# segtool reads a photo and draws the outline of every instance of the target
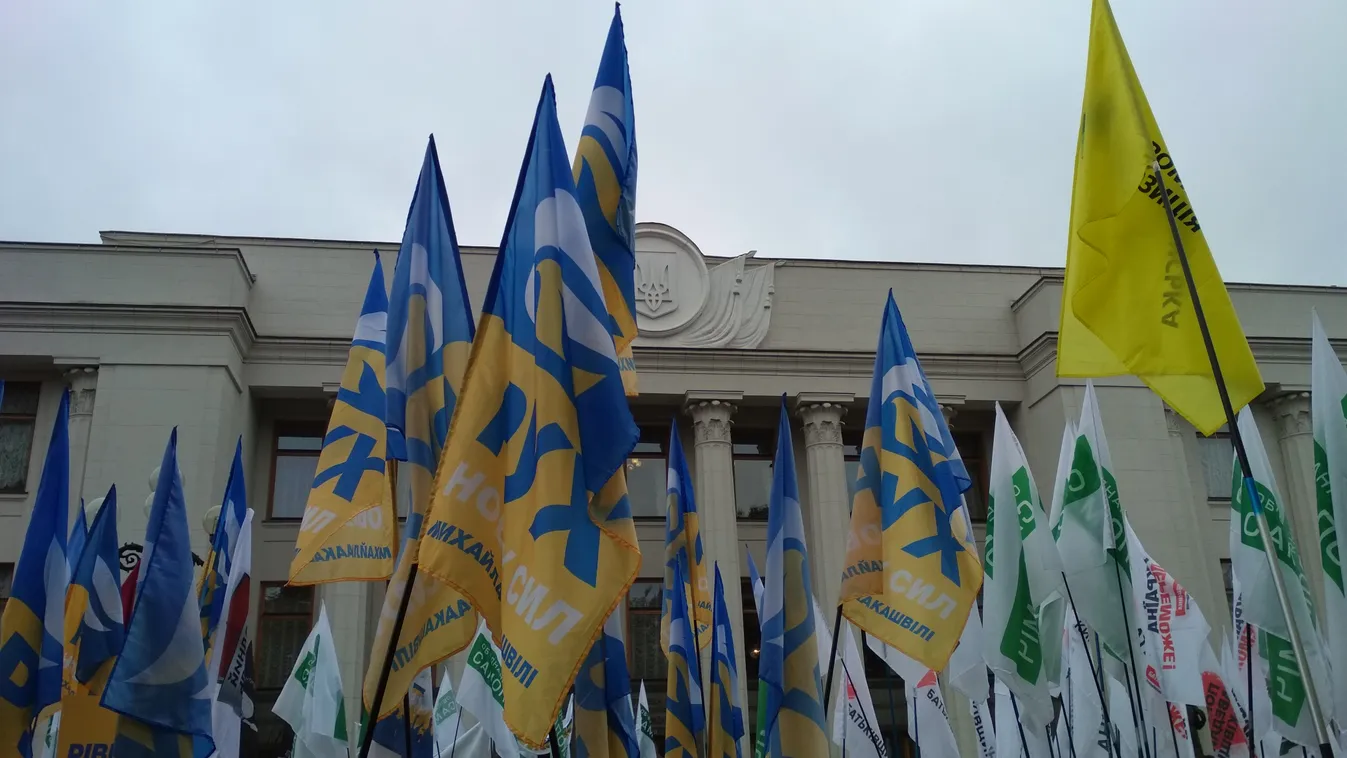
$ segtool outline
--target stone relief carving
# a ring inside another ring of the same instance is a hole
[[[1281,439],[1299,435],[1312,433],[1312,424],[1310,398],[1310,392],[1291,392],[1274,398],[1268,405],[1275,415]]]
[[[735,407],[729,403],[718,400],[693,401],[687,405],[687,411],[693,418],[695,444],[720,443],[727,444],[731,443],[731,418]]]
[[[803,406],[798,413],[802,419],[806,448],[821,444],[842,445],[842,418],[845,412],[844,407],[831,403],[820,403]]]
[[[692,241],[673,228],[662,224],[645,223],[637,225],[636,277],[638,324],[640,331],[637,344],[650,346],[755,349],[767,335],[774,288],[774,269],[782,262],[757,262],[752,251],[708,268],[701,252]]]

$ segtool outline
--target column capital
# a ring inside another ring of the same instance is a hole
[[[1183,431],[1182,420],[1178,413],[1173,409],[1169,405],[1165,404],[1163,409],[1167,430],[1170,436],[1175,437],[1179,437],[1183,436]]]
[[[730,444],[732,416],[736,408],[734,403],[743,398],[740,392],[688,392],[685,396],[684,409],[693,418],[694,434],[694,444],[699,445],[711,443]]]
[[[71,416],[92,416],[98,375],[98,366],[78,366],[66,369],[63,373],[65,379],[71,390],[71,398],[69,412]]]
[[[833,400],[809,397],[802,395],[797,400],[797,414],[801,419],[807,448],[819,445],[842,445],[842,420],[846,411],[846,406]]]
[[[1312,433],[1310,392],[1290,392],[1275,397],[1266,403],[1266,407],[1271,411],[1276,421],[1280,439],[1285,439],[1300,435]]]

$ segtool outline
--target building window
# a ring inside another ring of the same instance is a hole
[[[1208,500],[1221,501],[1229,501],[1232,496],[1232,483],[1234,460],[1233,446],[1229,435],[1223,432],[1219,432],[1210,437],[1198,436],[1199,456]]]
[[[666,447],[670,432],[667,427],[641,426],[640,437],[626,464],[626,472],[629,497],[634,518],[664,519],[667,511],[667,466]]]
[[[744,671],[739,672],[740,678],[746,683],[745,730],[752,737],[750,744],[756,743],[756,726],[758,722],[758,703],[759,671],[761,636],[760,623],[753,595],[751,580],[746,578],[741,580],[741,596],[744,638],[741,644],[744,652]]]
[[[3,384],[3,397],[0,401],[0,493],[11,494],[21,494],[25,492],[40,394],[40,382],[14,382],[10,381]]]
[[[985,523],[987,517],[988,465],[985,447],[985,436],[979,431],[960,431],[952,433],[958,450],[972,481],[970,488],[964,494],[971,520],[976,523]]]
[[[322,426],[312,423],[300,424],[277,424],[273,454],[270,519],[299,519],[303,516],[309,492],[314,481],[319,454],[322,448],[324,433]]]
[[[11,594],[15,564],[11,563],[0,563],[0,613],[2,613]]]
[[[651,712],[651,726],[656,744],[662,748],[664,741],[664,720],[666,695],[667,661],[661,645],[662,579],[637,579],[628,593],[627,617],[627,645],[633,694],[639,696],[640,685],[644,682]]]
[[[315,594],[312,586],[288,586],[281,582],[264,582],[256,638],[257,663],[256,692],[258,702],[257,715],[259,754],[263,756],[282,756],[292,746],[293,735],[288,726],[272,713],[271,709],[293,668],[314,621]]]
[[[1234,605],[1234,581],[1232,563],[1231,559],[1221,559],[1220,562],[1225,592],[1229,607],[1233,613]]]
[[[876,728],[884,739],[889,755],[906,757],[916,755],[915,746],[908,737],[907,708],[904,681],[877,655],[862,642],[865,676],[872,696],[877,722]]]
[[[768,509],[772,484],[776,434],[774,430],[735,430],[732,447],[737,519],[751,521],[767,521]]]

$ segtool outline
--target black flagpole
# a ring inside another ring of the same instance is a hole
[[[823,696],[823,706],[825,714],[828,713],[828,707],[834,676],[842,617],[840,602],[836,608],[827,672]]]
[[[1023,750],[1023,755],[1027,758],[1031,755],[1027,742],[1027,738],[1025,734],[1023,724],[1018,705],[1018,699],[1012,692],[1010,697],[1016,720],[1020,739]]]
[[[1246,727],[1251,751],[1258,752],[1256,748],[1258,744],[1255,740],[1253,694],[1254,681],[1253,666],[1253,644],[1252,627],[1245,617],[1245,648],[1247,679],[1247,722]]]
[[[1095,686],[1100,698],[1102,712],[1104,719],[1106,732],[1109,736],[1109,748],[1108,752],[1111,757],[1114,753],[1112,736],[1113,728],[1101,673],[1096,667],[1094,658],[1090,655],[1089,646],[1084,634],[1084,622],[1080,620],[1067,578],[1063,570],[1062,574],[1063,582],[1066,589],[1069,603],[1076,618],[1075,628],[1080,638]],[[1102,658],[1098,667],[1102,669]]]
[[[1194,315],[1202,335],[1221,403],[1227,419],[1228,429],[1243,475],[1243,485],[1251,499],[1250,506],[1253,511],[1271,568],[1274,586],[1283,614],[1287,617],[1289,638],[1306,693],[1310,713],[1324,758],[1332,758],[1333,752],[1327,728],[1300,635],[1290,608],[1286,586],[1275,550],[1265,548],[1276,543],[1271,538],[1267,518],[1258,500],[1249,458],[1238,424],[1197,288],[1159,162],[1155,161],[1152,166],[1168,221],[1176,251],[1192,302]]]
[[[1149,755],[1149,744],[1145,739],[1147,728],[1144,711],[1144,707],[1141,701],[1142,696],[1137,671],[1133,640],[1133,629],[1127,607],[1128,599],[1124,597],[1120,568],[1116,560],[1114,560],[1115,573],[1119,594],[1119,600],[1128,637],[1128,650],[1130,665],[1129,703],[1131,704],[1134,726],[1138,732],[1139,744],[1139,751]],[[1142,751],[1142,746],[1147,749]]]
[[[412,725],[410,715],[410,702],[409,693],[404,693],[403,701],[404,712],[403,716],[404,726],[404,742],[407,758],[413,757],[412,744]]]

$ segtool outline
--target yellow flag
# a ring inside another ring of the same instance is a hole
[[[1107,0],[1094,0],[1085,90],[1077,154],[1059,338],[1057,375],[1082,378],[1134,374],[1205,435],[1215,432],[1226,420],[1175,246],[1153,165],[1160,167],[1234,408],[1239,409],[1262,391],[1264,385],[1198,221],[1127,54]]]

